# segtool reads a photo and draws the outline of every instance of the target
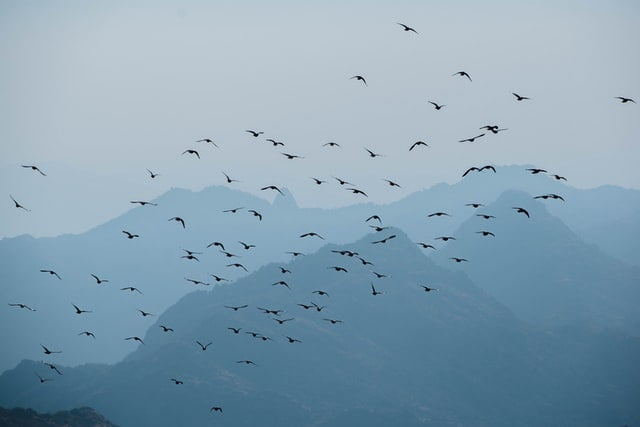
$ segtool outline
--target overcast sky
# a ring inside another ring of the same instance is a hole
[[[272,184],[289,188],[301,206],[333,207],[363,200],[336,185],[332,175],[347,179],[369,193],[369,201],[385,203],[440,182],[456,182],[466,168],[476,165],[532,164],[567,177],[572,186],[587,188],[607,184],[640,189],[640,105],[615,101],[616,95],[640,99],[640,56],[638,52],[640,5],[637,1],[556,1],[542,2],[482,1],[423,1],[355,2],[161,1],[141,1],[3,1],[0,5],[0,199],[0,238],[27,233],[38,236],[84,231],[132,208],[128,201],[151,199],[176,186],[196,190],[225,183],[222,171],[239,180],[233,187],[269,198],[257,189]],[[465,144],[457,141],[477,135],[485,124],[497,124],[509,130]],[[47,177],[19,167],[23,164],[39,165]],[[407,151],[416,140],[428,141],[430,147]],[[14,209],[10,194],[32,212]],[[311,176],[332,181],[323,187],[312,184]],[[397,21],[413,26],[419,34],[404,32]],[[285,148],[273,148],[264,138],[285,142]],[[197,149],[202,159],[181,154],[185,149]],[[389,188],[381,178],[397,181],[403,189]],[[356,74],[365,76],[369,86],[348,78]],[[516,102],[512,91],[530,97],[530,101]],[[285,160],[282,151],[305,157],[298,160]],[[247,128],[266,132],[260,138],[250,137]],[[386,156],[369,159],[365,147]],[[474,81],[451,74],[465,69]],[[219,149],[195,140],[213,138]],[[447,105],[437,112],[427,100]],[[322,147],[328,141],[338,142],[343,148]],[[151,181],[147,168],[162,174]]]

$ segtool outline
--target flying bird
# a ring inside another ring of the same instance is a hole
[[[212,406],[210,409],[210,413],[211,411],[215,412],[219,412],[222,413],[223,411],[221,407],[217,406]]]
[[[280,266],[279,268],[282,274],[291,273],[291,271],[285,268]]]
[[[380,279],[381,278],[387,278],[388,276],[384,274],[379,273],[374,271],[371,272],[376,276],[376,277]]]
[[[397,24],[403,27],[404,31],[407,32],[415,32],[413,33],[418,34],[416,30],[415,29],[408,26],[402,23],[398,22]]]
[[[151,202],[145,201],[130,201],[131,204],[140,204],[142,206],[149,205],[153,206],[157,206],[157,204]]]
[[[449,258],[457,263],[466,262],[468,262],[468,260],[463,258],[454,257],[451,257]]]
[[[145,345],[142,339],[136,336],[131,336],[133,337],[128,337],[123,340],[132,340],[137,341]]]
[[[299,303],[296,305],[300,306],[306,310],[310,309],[314,307],[313,305],[310,305]]]
[[[196,285],[200,285],[209,286],[211,285],[208,283],[203,282],[198,280],[187,278],[184,279]]]
[[[245,304],[246,305],[238,306],[228,306],[226,305],[223,307],[228,308],[234,311],[237,311],[241,309],[246,308],[249,306]]]
[[[422,146],[429,147],[429,145],[423,141],[416,141],[410,146],[409,151],[411,151],[418,146]]]
[[[551,175],[556,179],[554,180],[562,180],[566,181],[568,180],[564,177],[556,174]]]
[[[174,382],[175,385],[179,385],[184,384],[183,381],[173,378],[171,378],[170,381]]]
[[[326,306],[320,306],[313,302],[310,303],[315,307],[315,308],[317,312],[321,312],[325,307],[326,309]]]
[[[60,281],[61,279],[61,278],[55,271],[51,270],[45,270],[43,269],[39,272],[47,273],[51,275],[56,276]]]
[[[288,340],[289,343],[294,343],[296,342],[301,343],[303,342],[299,340],[285,335],[284,337]]]
[[[242,360],[235,362],[241,364],[245,364],[249,365],[249,364],[253,365],[258,366],[257,364],[250,360]]]
[[[285,253],[290,254],[295,257],[302,256],[306,255],[305,254],[300,252],[290,251],[289,251]]]
[[[435,250],[436,249],[433,245],[424,243],[422,242],[416,242],[416,244],[420,246],[424,249],[426,249],[430,248]]]
[[[139,311],[143,317],[152,316],[156,316],[153,314],[148,312],[142,311],[144,310],[137,309],[137,311]]]
[[[284,195],[280,189],[277,186],[273,185],[269,185],[259,189],[262,191],[269,190],[277,191],[280,195],[284,196]]]
[[[341,320],[326,318],[322,319],[326,321],[327,321],[334,325],[338,323],[343,323],[343,321]]]
[[[372,295],[374,296],[383,294],[383,292],[380,292],[376,290],[373,284],[374,283],[371,283]]]
[[[214,274],[208,274],[213,277],[215,278],[213,279],[217,282],[225,281],[229,281],[228,279],[218,276]]]
[[[441,104],[436,104],[438,103],[431,101],[427,101],[434,106],[435,110],[440,110],[445,106],[447,105]]]
[[[324,144],[323,145],[323,146],[334,147],[341,147],[340,144],[333,142],[328,142]]]
[[[245,208],[243,207],[239,207],[237,208],[229,209],[221,211],[224,213],[232,213],[234,214],[238,212],[240,210]]]
[[[19,204],[11,194],[10,197],[11,199],[14,203],[16,208],[22,209],[26,211],[30,212],[30,209],[28,209],[20,204],[20,202]]]
[[[434,290],[438,290],[439,289],[429,287],[424,285],[421,285],[419,286],[423,288],[425,292],[429,292]]]
[[[129,286],[130,287],[126,287],[119,289],[122,290],[127,290],[131,292],[138,292],[139,294],[143,294],[142,293],[139,289],[135,287]]]
[[[368,197],[366,193],[364,191],[354,188],[347,188],[346,190],[350,191],[354,194],[358,194],[362,195],[366,197]]]
[[[48,381],[53,381],[53,379],[48,378],[44,378],[39,375],[40,374],[35,373],[35,374],[38,378],[40,382],[40,383],[44,383]]]
[[[291,289],[290,288],[286,281],[281,281],[283,280],[279,281],[271,284],[273,285],[271,286],[276,286],[278,285],[283,286],[289,289]]]
[[[218,145],[212,140],[208,138],[204,138],[204,139],[197,140],[196,142],[205,142],[211,144],[216,147],[218,147]]]
[[[92,313],[92,311],[85,310],[81,310],[79,307],[72,303],[72,305],[75,309],[76,314],[81,315],[79,314],[86,313]]]
[[[465,206],[469,206],[477,209],[477,208],[486,206],[480,203],[467,203],[469,204],[465,204]]]
[[[444,216],[452,216],[445,212],[434,212],[436,213],[429,214],[428,217],[432,217],[439,216],[437,217]]]
[[[147,169],[148,173],[149,173],[151,178],[153,179],[157,177],[158,176],[160,176],[160,174],[152,172],[151,170]]]
[[[241,257],[239,256],[234,254],[223,250],[220,250],[219,252],[224,254],[225,256],[230,258],[233,257]]]
[[[274,140],[275,139],[266,139],[267,142],[271,142],[274,147],[280,146],[284,146],[285,144],[283,142]]]
[[[478,231],[475,233],[480,234],[481,234],[485,237],[490,236],[495,237],[495,234],[491,232],[487,231]]]
[[[629,102],[636,103],[633,99],[624,97],[617,96],[619,97],[615,97],[614,99],[618,99],[622,102],[620,103],[627,103]]]
[[[502,131],[509,130],[507,129],[502,129],[497,125],[486,125],[478,129],[485,129],[493,133],[493,134],[497,134]]]
[[[254,210],[248,210],[248,212],[254,214],[252,215],[256,217],[260,220],[258,221],[262,221],[262,215],[258,212]]]
[[[213,343],[211,342],[207,343],[209,344],[203,345],[201,342],[197,341],[196,342],[200,347],[203,350],[201,351],[206,351],[208,347]]]
[[[264,134],[264,132],[260,131],[247,130],[244,132],[250,133],[253,137],[257,137],[256,138],[262,134]]]
[[[281,325],[285,323],[286,322],[294,320],[294,318],[283,319],[273,318],[271,319],[277,322]]]
[[[296,155],[289,154],[287,153],[282,152],[280,153],[286,157],[286,158],[290,160],[297,159],[303,159],[304,157]]]
[[[474,171],[481,172],[485,170],[491,170],[495,173],[496,173],[496,169],[492,166],[490,165],[486,165],[484,166],[479,168],[477,167],[472,167],[468,169],[463,173],[462,177],[464,177],[470,172]]]
[[[241,268],[247,272],[249,271],[241,264],[239,263],[233,263],[231,264],[226,265],[226,267],[232,267]]]
[[[241,181],[234,179],[230,178],[225,172],[222,172],[222,173],[225,177],[228,184],[230,184],[234,182],[241,182]]]
[[[516,98],[517,101],[530,100],[530,98],[525,96],[522,96],[516,93],[512,93]]]
[[[88,337],[91,337],[95,339],[95,335],[92,332],[88,331],[83,331],[78,334],[80,337],[80,335],[84,335]]]
[[[321,180],[317,178],[312,177],[309,179],[311,179],[318,185],[320,185],[327,182],[328,181]]]
[[[250,244],[244,243],[246,242],[238,241],[243,247],[245,250],[249,250],[249,249],[257,247],[255,246],[257,245]]]
[[[27,168],[32,170],[35,171],[39,172],[42,176],[48,176],[40,170],[37,166],[33,165],[20,165],[24,168]]]
[[[316,290],[311,293],[317,294],[321,296],[325,296],[329,297],[329,295],[326,291],[320,290]]]
[[[383,155],[375,153],[372,151],[366,148],[364,149],[370,154],[368,155],[372,158],[378,157],[382,157]]]
[[[180,217],[173,217],[168,220],[168,221],[172,221],[172,220],[180,223],[183,227],[184,228],[186,228],[184,220]]]
[[[356,79],[358,81],[362,81],[367,87],[367,83],[364,77],[360,75],[355,75],[349,78],[352,79]]]
[[[436,237],[435,240],[441,240],[445,242],[447,242],[449,240],[456,240],[455,237],[449,236],[439,236],[441,237]]]
[[[521,213],[525,214],[529,219],[530,217],[528,211],[523,208],[519,207],[513,207],[512,209],[516,210],[517,213]]]
[[[167,333],[165,332],[173,332],[175,331],[171,328],[163,325],[159,325],[159,326],[163,331],[163,332]]]
[[[181,154],[191,154],[196,155],[200,160],[200,156],[199,154],[196,150],[190,149],[186,150]]]
[[[222,250],[226,250],[225,249],[224,245],[220,242],[215,241],[215,242],[210,243],[207,247],[208,248],[212,246],[216,246],[222,249]]]
[[[94,274],[91,274],[89,275],[95,279],[97,284],[99,285],[103,283],[107,283],[110,281],[105,279],[100,279],[99,277]]]
[[[56,372],[60,375],[62,375],[62,373],[58,370],[56,366],[50,363],[44,362],[42,362],[43,364],[48,366],[48,367]]]
[[[381,224],[382,224],[382,220],[381,220],[380,216],[376,215],[371,215],[364,221],[367,222],[371,220],[376,220]]]
[[[240,333],[238,332],[240,332],[242,328],[238,328],[228,327],[227,329],[232,331],[233,333],[238,334]]]
[[[470,76],[467,72],[463,71],[460,71],[455,73],[451,76],[455,76],[458,75],[462,77],[467,77],[471,82],[472,80]]]
[[[26,309],[30,311],[38,311],[24,304],[20,303],[8,303],[8,305],[14,307],[18,307],[22,309]]]
[[[496,217],[492,215],[482,214],[476,214],[476,216],[481,217],[484,219],[492,219]]]
[[[124,230],[122,230],[122,233],[126,234],[126,237],[129,239],[139,238],[140,236],[138,234],[134,234]]]
[[[300,238],[311,237],[316,237],[321,239],[324,240],[324,238],[320,235],[318,233],[312,232],[307,232],[309,233],[305,233],[299,236]]]
[[[381,179],[389,184],[389,186],[394,187],[403,188],[400,185],[393,181],[386,179]]]
[[[459,140],[460,143],[469,142],[473,143],[475,140],[484,136],[486,135],[483,133],[478,135],[477,135],[473,137],[461,140]]]
[[[383,244],[387,242],[387,241],[396,237],[395,233],[394,235],[391,235],[383,239],[376,241],[370,242],[373,244]]]
[[[355,185],[345,180],[335,177],[332,178],[336,179],[339,183],[339,184],[343,186],[346,185]]]
[[[361,261],[362,264],[366,266],[367,265],[371,265],[373,266],[374,264],[368,261],[363,258],[358,256],[357,258]],[[391,237],[386,238],[389,239],[394,237],[389,236]]]
[[[531,172],[531,174],[547,173],[547,171],[543,169],[535,168],[528,168],[527,171]]]
[[[41,344],[41,346],[43,349],[44,354],[48,355],[53,354],[59,354],[63,352],[61,351],[52,351],[50,350],[45,346]]]
[[[348,272],[345,268],[338,266],[330,266],[332,267],[327,267],[327,269],[332,269],[336,271],[337,272],[343,272],[347,273]]]

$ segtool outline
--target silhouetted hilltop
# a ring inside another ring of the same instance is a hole
[[[27,427],[64,427],[68,426],[79,427],[116,427],[110,422],[91,408],[83,407],[67,411],[61,411],[51,414],[44,414],[38,413],[30,409],[16,408],[10,409],[0,408],[0,425],[4,426]]]

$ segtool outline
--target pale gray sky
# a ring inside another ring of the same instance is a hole
[[[370,201],[385,203],[440,182],[456,182],[464,169],[477,164],[533,164],[568,177],[572,185],[583,188],[611,184],[640,189],[640,105],[619,103],[614,96],[628,96],[640,102],[640,58],[638,54],[640,3],[633,1],[572,1],[554,2],[468,1],[455,3],[442,1],[347,2],[70,1],[48,2],[3,1],[0,5],[0,174],[0,238],[26,233],[38,236],[83,231],[130,209],[129,200],[154,198],[174,186],[195,189],[224,184],[223,170],[243,182],[234,187],[257,194],[260,187],[271,184],[289,187],[301,206],[332,207],[362,201],[334,184],[316,187],[310,176],[333,181],[331,175],[347,179],[368,192]],[[476,135],[484,124],[497,124],[510,130],[464,145],[456,141]],[[43,177],[19,167],[23,164],[38,164],[49,176]],[[408,152],[409,145],[420,138],[432,146]],[[198,149],[201,161],[180,154],[186,149]],[[14,209],[9,193],[33,212]],[[402,184],[402,190],[389,188],[381,179],[389,178]],[[462,69],[471,74],[473,82],[450,75]],[[264,138],[284,141],[285,149],[274,149]],[[305,156],[302,160],[287,161],[279,151]],[[413,26],[420,34],[403,32],[397,21]],[[383,158],[370,159],[363,148],[386,154]],[[361,73],[370,84],[366,87],[349,77]],[[511,91],[531,97],[532,101],[516,102]],[[220,149],[194,141],[212,137]],[[265,131],[261,138],[249,137],[245,129]],[[341,150],[322,147],[327,141],[339,142]],[[436,112],[427,99],[448,105]],[[146,167],[163,175],[150,181]]]

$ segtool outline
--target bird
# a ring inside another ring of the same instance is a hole
[[[334,177],[333,178],[337,180],[341,186],[348,185],[355,185],[347,181],[340,178]]]
[[[122,290],[127,290],[131,292],[138,292],[139,294],[143,294],[139,289],[135,287],[129,286],[130,287],[126,287],[119,289]]]
[[[516,93],[512,93],[516,98],[517,101],[530,100],[530,98],[525,96],[522,96]]]
[[[285,268],[280,266],[279,268],[282,274],[291,273],[291,271]]]
[[[234,263],[226,265],[226,267],[232,267],[241,268],[247,272],[249,271],[246,268],[246,267],[239,263]]]
[[[310,309],[314,307],[313,305],[310,305],[299,303],[296,305],[300,306],[306,310]]]
[[[372,272],[376,277],[380,279],[380,278],[384,278],[388,277],[387,275],[379,273],[378,272],[372,271]]]
[[[448,258],[452,260],[453,260],[458,263],[464,262],[468,262],[468,260],[464,258],[452,257]]]
[[[43,171],[36,166],[34,165],[20,165],[24,168],[27,168],[32,170],[35,171],[39,172],[42,176],[47,176]]]
[[[318,185],[320,185],[327,182],[328,181],[321,180],[317,178],[312,177],[309,179],[311,179]]]
[[[357,258],[361,261],[362,264],[366,266],[367,265],[371,265],[373,266],[374,264],[368,261],[363,258],[358,256]],[[393,237],[390,237],[386,239],[392,238]]]
[[[207,343],[209,344],[204,345],[199,341],[196,340],[196,342],[200,347],[203,350],[201,351],[206,351],[208,347],[213,343],[211,342]]]
[[[327,321],[334,325],[339,323],[343,323],[343,321],[341,320],[326,318],[322,319],[326,321]]]
[[[352,79],[356,79],[357,81],[361,81],[366,85],[364,86],[368,86],[368,85],[364,77],[360,75],[355,75],[349,78]]]
[[[382,224],[382,220],[381,220],[380,216],[376,215],[371,215],[364,221],[367,222],[371,220],[376,220],[381,224]]]
[[[375,153],[374,152],[366,148],[364,149],[370,154],[368,155],[372,158],[378,157],[382,157],[384,155]]]
[[[324,144],[323,145],[323,146],[334,147],[341,147],[340,144],[333,142],[328,142]]]
[[[208,248],[212,246],[216,246],[222,249],[223,250],[225,250],[223,243],[215,241],[207,245],[207,249]]]
[[[636,103],[633,99],[619,96],[614,98],[614,99],[618,99],[622,102],[620,103],[627,103],[629,102]]]
[[[97,284],[99,285],[103,283],[107,283],[110,281],[106,279],[101,279],[97,276],[95,274],[91,274],[89,275],[95,279]]]
[[[416,141],[410,146],[409,151],[411,151],[418,146],[422,146],[429,147],[429,146],[426,142],[422,141]]]
[[[230,178],[225,172],[222,172],[222,173],[225,177],[228,184],[230,184],[234,182],[241,182],[241,181],[234,179]]]
[[[288,341],[290,343],[296,343],[294,342],[302,343],[302,341],[285,335],[284,336]]]
[[[517,213],[521,213],[525,214],[529,219],[530,217],[528,211],[523,208],[519,207],[512,207],[512,209],[516,210]]]
[[[347,269],[344,268],[339,266],[330,266],[332,267],[327,267],[327,269],[332,269],[336,271],[337,272],[343,272],[347,273],[348,272]]]
[[[306,255],[300,252],[290,251],[289,251],[285,253],[290,254],[295,257],[302,256]]]
[[[281,194],[280,195],[284,196],[283,192],[276,186],[274,185],[268,185],[270,186],[267,186],[260,188],[261,191],[270,190],[276,191]]]
[[[155,316],[154,314],[147,312],[144,311],[140,309],[137,309],[137,311],[139,311],[143,317],[151,316]]]
[[[213,279],[217,282],[225,281],[229,281],[228,279],[218,276],[214,274],[208,274],[213,277],[215,278]]]
[[[416,33],[414,34],[418,34],[416,30],[415,29],[408,26],[402,23],[398,22],[397,24],[403,27],[403,28],[405,32],[409,32],[410,31]]]
[[[223,250],[220,250],[219,252],[224,254],[225,256],[230,258],[233,257],[241,257],[239,256],[234,254]]]
[[[172,220],[180,223],[183,227],[184,228],[186,228],[185,221],[180,217],[173,217],[168,220],[168,221],[172,221]]]
[[[261,214],[255,210],[249,210],[247,211],[253,214],[253,215],[259,219],[259,221],[262,221],[262,217],[263,218]]]
[[[287,282],[282,280],[274,283],[272,283],[272,286],[276,286],[278,285],[283,286],[289,289],[291,289],[290,288]]]
[[[319,238],[323,240],[325,240],[324,237],[323,237],[317,233],[313,232],[307,232],[309,233],[305,233],[299,236],[300,238],[311,237],[315,237]]]
[[[326,306],[320,306],[313,302],[310,303],[315,307],[315,308],[317,312],[321,312],[325,307],[326,309]]]
[[[441,237],[436,237],[435,240],[441,240],[445,242],[447,242],[449,240],[456,240],[455,237],[449,236],[439,236]]]
[[[284,146],[285,144],[283,142],[277,141],[273,139],[266,139],[266,141],[271,142],[274,147],[280,146]]]
[[[258,365],[254,362],[250,360],[239,360],[241,361],[237,361],[236,363],[243,364],[247,364],[247,365],[251,364],[256,366]]]
[[[477,139],[482,137],[486,135],[483,133],[478,135],[477,135],[473,137],[461,140],[459,140],[460,143],[469,142],[473,142]]]
[[[273,318],[272,319],[277,322],[281,325],[285,323],[286,322],[294,320],[294,318],[283,319]]]
[[[228,327],[227,329],[232,331],[233,333],[238,334],[240,333],[238,332],[240,332],[242,328],[238,328]]]
[[[48,378],[44,378],[39,375],[40,374],[35,373],[35,374],[38,378],[40,382],[40,383],[44,383],[48,381],[53,381],[53,379]]]
[[[486,206],[480,203],[467,203],[469,204],[465,204],[465,206],[469,206],[477,209],[477,208]]]
[[[127,238],[130,239],[138,238],[141,237],[137,234],[134,234],[124,230],[122,230],[122,233],[126,234]]]
[[[429,292],[434,290],[438,290],[439,289],[429,287],[424,285],[421,285],[419,286],[423,288],[425,292]]]
[[[427,101],[434,106],[435,110],[440,110],[445,106],[447,105],[441,104],[436,104],[438,103],[431,101]]]
[[[30,311],[38,311],[24,304],[20,303],[8,303],[8,305],[14,307],[18,307],[22,309],[26,309]]]
[[[311,293],[317,294],[321,296],[325,296],[329,297],[329,295],[326,291],[320,290],[316,290]]]
[[[196,155],[200,160],[200,156],[199,154],[196,150],[190,149],[186,150],[181,154],[191,154]]]
[[[202,254],[201,252],[197,252],[184,249],[182,249],[183,251],[187,253],[187,255]]]
[[[496,172],[496,168],[490,165],[486,165],[479,168],[477,167],[472,167],[468,169],[463,173],[462,177],[464,177],[470,172],[474,171],[481,172],[485,170],[492,170],[495,174]]]
[[[435,250],[436,249],[433,245],[424,243],[422,242],[416,242],[416,244],[420,246],[424,249],[428,249],[430,248]]]
[[[78,334],[80,337],[80,335],[84,335],[88,337],[91,337],[95,339],[95,335],[92,332],[88,331],[83,331]]]
[[[284,312],[284,310],[280,309],[275,309],[277,310],[272,309],[268,309],[259,307],[256,307],[264,313],[267,314],[272,314],[279,317],[280,313]]]
[[[243,247],[245,250],[249,250],[249,249],[257,247],[255,246],[257,245],[250,244],[244,243],[246,242],[238,241]]]
[[[287,153],[282,152],[280,153],[286,157],[286,158],[290,160],[297,159],[304,159],[304,157],[296,155],[289,154]]]
[[[496,134],[502,131],[509,130],[507,129],[502,129],[497,125],[486,125],[478,129],[485,129],[493,133],[494,134]]]
[[[555,174],[551,175],[553,176],[555,180],[562,180],[567,181],[566,177]]]
[[[222,413],[223,411],[221,407],[217,406],[212,406],[210,409],[210,413],[211,411],[215,412],[219,412]]]
[[[226,305],[223,307],[228,308],[234,311],[237,311],[241,309],[246,308],[249,306],[245,304],[246,305],[236,306],[228,306]]]
[[[389,184],[389,186],[394,187],[403,188],[400,185],[393,181],[386,179],[381,179]]]
[[[157,206],[157,204],[151,202],[145,201],[130,201],[131,204],[140,204],[142,206],[149,205],[153,206]]]
[[[354,188],[347,188],[346,190],[350,191],[354,194],[358,194],[362,195],[366,197],[368,197],[366,193],[364,191]]]
[[[543,169],[535,168],[529,168],[525,170],[529,171],[532,174],[547,173],[547,171]]]
[[[244,207],[239,207],[237,208],[229,209],[221,211],[224,213],[231,213],[235,214],[236,213],[240,210],[244,209]]]
[[[50,363],[45,362],[41,362],[45,365],[49,366],[49,368],[55,371],[60,375],[62,375],[62,373],[58,370],[56,366]]]
[[[173,378],[171,378],[170,381],[174,382],[175,385],[179,385],[184,384],[183,381]]]
[[[373,284],[374,283],[371,283],[372,295],[374,296],[383,294],[383,292],[380,292],[376,290]]]
[[[145,345],[143,340],[140,338],[136,336],[131,336],[133,337],[128,337],[123,340],[132,340],[137,341]]]
[[[251,331],[247,331],[244,333],[250,335],[254,338],[256,338],[260,336],[262,334],[255,332]]]
[[[472,80],[470,76],[467,72],[463,71],[460,71],[455,73],[451,76],[455,76],[458,75],[462,77],[467,77],[471,82]]]
[[[346,255],[350,257],[352,257],[359,254],[360,253],[348,250],[331,250],[331,252],[336,253],[338,253],[343,256]],[[387,228],[389,227],[384,227]]]
[[[61,351],[52,351],[50,350],[45,346],[41,344],[41,346],[43,349],[44,354],[48,355],[53,354],[59,354],[63,352]]]
[[[148,173],[149,173],[151,178],[153,179],[157,177],[158,176],[160,176],[160,174],[152,172],[151,170],[147,169]]]
[[[92,313],[92,311],[85,310],[81,310],[79,307],[72,303],[73,307],[75,308],[76,314],[81,315],[79,314],[86,313]]]
[[[247,130],[244,132],[250,133],[253,137],[257,137],[256,138],[262,134],[264,134],[264,132],[260,131]]]
[[[203,282],[198,280],[187,278],[184,279],[196,285],[201,285],[210,286],[210,284],[208,283]]]
[[[432,217],[439,216],[437,217],[444,216],[451,216],[451,215],[445,212],[436,212],[429,214],[428,217]]]
[[[165,332],[174,332],[174,329],[171,328],[163,325],[159,325],[159,326],[163,331],[163,332],[167,333]]]
[[[535,196],[534,199],[543,199],[545,200],[549,198],[565,201],[565,200],[563,197],[553,193],[549,194],[548,194],[537,196]]]
[[[11,199],[14,203],[16,208],[26,210],[24,211],[30,212],[30,209],[28,209],[16,201],[14,197],[11,194],[10,196]]]
[[[216,147],[218,147],[218,145],[212,140],[208,138],[204,138],[204,139],[197,140],[196,142],[205,142],[214,145]]]
[[[383,244],[387,242],[387,241],[396,237],[395,233],[394,235],[391,235],[381,240],[370,242],[373,244]]]
[[[41,269],[40,272],[47,273],[51,275],[56,276],[60,281],[61,279],[61,278],[55,271],[51,270],[47,270]]]
[[[481,217],[484,219],[492,219],[496,217],[492,215],[482,214],[476,214],[476,216]]]
[[[495,234],[491,232],[487,231],[478,231],[475,233],[480,234],[481,234],[485,237],[490,236],[495,237]]]

